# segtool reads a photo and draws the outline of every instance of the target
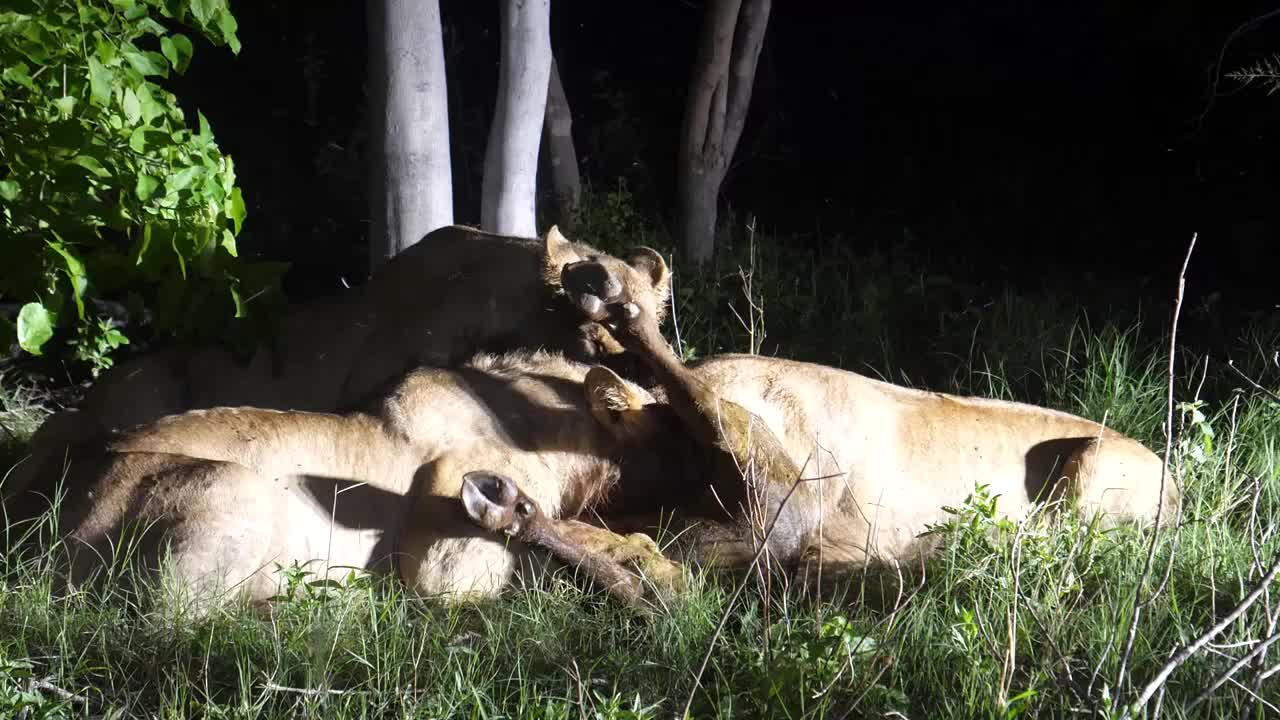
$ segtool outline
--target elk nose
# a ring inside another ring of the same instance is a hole
[[[595,295],[606,300],[619,296],[622,292],[622,284],[601,263],[592,261],[580,261],[565,265],[562,270],[562,284],[565,289],[576,295],[588,294]]]

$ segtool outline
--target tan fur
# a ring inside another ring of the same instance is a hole
[[[641,247],[620,260],[584,244],[570,242],[553,226],[543,241],[500,236],[456,225],[435,230],[389,262],[363,286],[344,295],[293,308],[285,315],[272,348],[262,347],[245,366],[219,347],[167,351],[144,356],[109,371],[90,389],[79,409],[62,411],[48,420],[31,441],[31,456],[13,471],[0,489],[8,499],[40,482],[57,480],[69,446],[97,443],[110,430],[123,430],[189,409],[248,405],[264,408],[332,412],[358,408],[412,367],[461,363],[478,350],[497,351],[541,347],[568,352],[616,353],[622,349],[598,328],[583,330],[577,316],[558,294],[560,272],[567,263],[599,262],[621,283],[626,295],[660,317],[666,310],[669,274],[660,254]]]
[[[751,557],[754,547],[748,525],[763,527],[775,516],[781,517],[770,547],[778,559],[847,567],[902,561],[930,548],[920,537],[930,524],[946,520],[944,506],[959,506],[980,483],[999,496],[998,510],[1006,516],[1023,519],[1039,500],[1066,499],[1107,526],[1123,520],[1150,521],[1160,507],[1166,521],[1172,521],[1178,505],[1177,484],[1156,455],[1138,442],[1078,416],[1025,404],[912,390],[830,367],[759,356],[723,355],[684,367],[662,338],[652,317],[642,314],[622,327],[624,343],[649,361],[681,423],[676,423],[722,461],[707,471],[719,499],[736,492],[743,505],[725,507],[739,529],[729,540],[719,527],[696,552],[703,557],[719,553],[720,564],[739,565]],[[652,415],[660,408],[641,398],[626,398],[630,387],[608,371],[594,369],[586,380],[597,418],[618,428],[618,437],[652,445],[667,433],[651,421],[641,426],[633,415]],[[798,486],[781,514],[783,499],[799,478],[809,479]],[[639,428],[655,433],[646,440]],[[749,517],[762,509],[767,517]]]
[[[239,594],[260,603],[279,591],[276,567],[305,562],[321,577],[342,578],[351,567],[381,569],[392,556],[409,587],[422,594],[462,598],[495,592],[509,580],[525,550],[480,532],[464,518],[458,499],[462,475],[472,469],[497,468],[519,482],[522,489],[552,516],[577,516],[611,487],[619,472],[612,438],[589,414],[581,384],[587,368],[556,355],[538,352],[479,357],[458,370],[428,369],[412,372],[390,393],[377,414],[340,415],[241,408],[198,410],[166,418],[118,437],[96,461],[77,464],[59,523],[74,554],[70,582],[80,584],[107,567],[134,525],[152,528],[130,557],[201,598],[198,608]],[[642,563],[642,551],[632,540],[621,558]]]

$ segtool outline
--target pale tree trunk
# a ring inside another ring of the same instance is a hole
[[[371,271],[433,230],[453,223],[453,205],[446,82],[439,0],[371,0],[367,5],[369,52],[370,132],[371,149],[369,170],[371,226],[370,253]]]
[[[570,108],[560,78],[557,61],[552,57],[543,132],[543,152],[550,182],[550,191],[554,201],[555,215],[553,222],[563,230],[569,229],[580,199],[581,184],[576,152],[572,136],[572,121]]]
[[[710,0],[708,7],[685,110],[678,164],[680,201],[678,225],[686,255],[697,264],[712,257],[714,249],[717,197],[744,125],[757,63],[771,8],[771,0]]]
[[[497,100],[486,150],[481,205],[481,224],[483,229],[502,234],[529,237],[536,236],[535,210],[538,151],[547,97],[551,60],[549,24],[550,0],[500,0],[502,4],[502,23],[501,54]]]

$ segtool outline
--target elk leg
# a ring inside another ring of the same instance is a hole
[[[814,515],[812,494],[806,486],[795,487],[801,481],[800,468],[765,422],[740,405],[719,396],[679,359],[662,335],[656,318],[632,303],[607,302],[591,294],[581,294],[573,298],[582,313],[611,332],[623,347],[637,355],[648,365],[667,395],[667,402],[694,437],[716,454],[712,485],[724,507],[737,516],[744,532],[770,528],[769,551],[782,560],[798,558],[809,542],[808,528]]]
[[[526,495],[507,477],[492,472],[474,471],[463,476],[462,499],[469,518],[481,527],[494,532],[500,532],[528,544],[543,548],[561,562],[584,572],[590,580],[627,606],[642,610],[651,609],[645,593],[644,579],[649,578],[665,590],[677,589],[682,580],[679,565],[665,559],[653,541],[638,533],[626,537],[576,521],[548,519],[534,501]],[[629,571],[627,562],[638,564],[645,577]]]

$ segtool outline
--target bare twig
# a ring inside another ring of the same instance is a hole
[[[277,684],[273,682],[266,682],[263,686],[264,690],[289,693],[302,695],[310,697],[323,696],[339,696],[347,694],[348,690],[322,688],[296,688]]]
[[[1234,365],[1234,361],[1229,359],[1227,362],[1228,367],[1253,387],[1268,397],[1274,403],[1280,404],[1280,395],[1255,381]]]
[[[55,685],[51,682],[52,676],[41,679],[33,679],[28,682],[30,690],[47,692],[53,695],[62,701],[72,703],[83,706],[88,706],[90,702],[88,698],[75,694]]]
[[[1259,643],[1248,653],[1243,656],[1222,674],[1186,706],[1188,710],[1195,707],[1208,698],[1222,685],[1232,678],[1235,674],[1252,660],[1265,652],[1268,647],[1277,640],[1280,640],[1280,635],[1273,634]]]
[[[1163,511],[1166,483],[1169,475],[1168,466],[1172,451],[1173,434],[1174,388],[1177,328],[1184,294],[1186,273],[1199,233],[1193,233],[1178,279],[1170,337],[1167,382],[1165,441],[1157,506],[1147,554],[1135,589],[1132,613],[1129,624],[1126,643],[1122,654],[1115,685],[1118,692],[1123,688],[1128,664],[1136,637],[1138,625],[1145,605],[1156,597],[1154,593],[1144,601],[1142,596],[1144,586],[1148,581],[1155,557]]]
[[[669,260],[670,272],[670,279],[668,283],[669,301],[672,322],[675,338],[677,351],[682,359],[685,357],[683,344],[678,320],[677,299],[677,295],[675,287],[676,278],[675,267],[675,257],[673,252]]]
[[[1280,551],[1278,551],[1268,571],[1254,588],[1230,613],[1191,643],[1175,654],[1146,686],[1136,702],[1128,710],[1135,713],[1141,710],[1146,703],[1174,671],[1242,615],[1261,597],[1268,587],[1280,574]]]

